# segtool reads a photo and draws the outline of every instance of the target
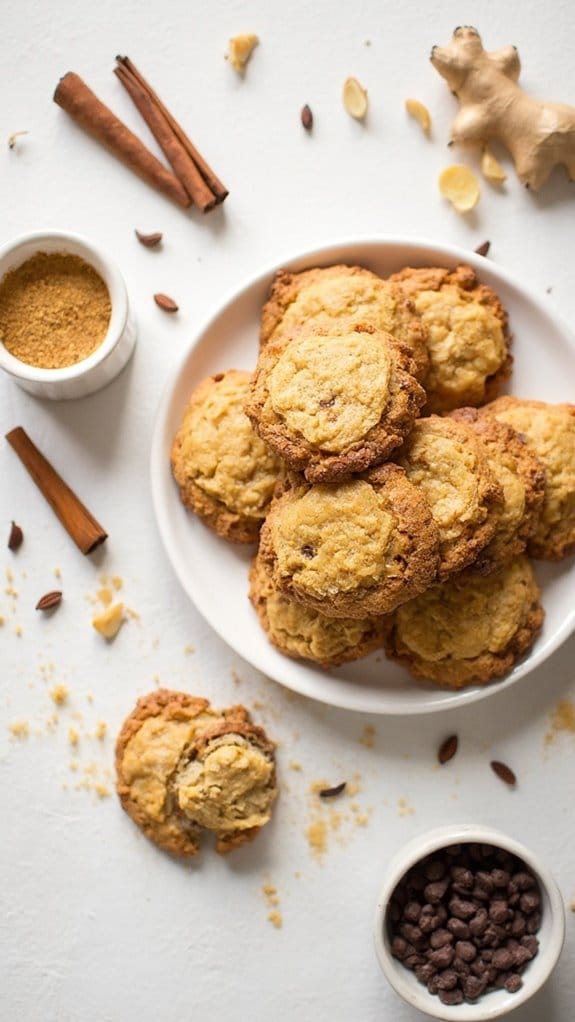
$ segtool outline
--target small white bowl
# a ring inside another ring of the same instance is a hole
[[[382,971],[393,988],[406,1003],[432,1018],[457,1022],[484,1022],[504,1016],[530,999],[549,977],[561,953],[565,932],[565,915],[562,897],[550,872],[538,857],[518,841],[494,829],[474,824],[447,825],[427,832],[404,845],[389,862],[376,911],[374,933],[376,954]],[[540,945],[538,954],[528,965],[522,976],[523,985],[517,993],[497,990],[484,995],[475,1003],[464,1003],[453,1006],[444,1005],[436,995],[432,995],[403,964],[392,956],[387,921],[387,910],[392,893],[400,880],[411,867],[431,853],[447,846],[462,843],[490,844],[508,851],[523,860],[538,879],[542,898],[542,923],[537,935]]]
[[[8,271],[15,269],[38,252],[61,252],[81,257],[99,273],[108,288],[111,302],[111,317],[107,332],[102,342],[90,356],[74,365],[57,369],[38,368],[15,358],[0,342],[0,367],[11,376],[21,388],[39,397],[53,399],[70,399],[82,397],[100,389],[112,381],[124,367],[132,354],[136,340],[135,323],[131,314],[125,282],[114,262],[98,248],[80,235],[51,231],[27,234],[16,239],[0,249],[0,282]]]

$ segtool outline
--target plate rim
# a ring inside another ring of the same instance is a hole
[[[457,709],[501,693],[538,668],[562,646],[575,629],[575,605],[553,638],[528,660],[522,661],[503,679],[496,683],[447,692],[441,701],[419,704],[398,702],[393,706],[361,705],[341,689],[334,688],[334,698],[325,698],[320,694],[312,694],[305,685],[285,681],[270,674],[269,667],[261,664],[257,655],[249,658],[231,642],[209,612],[200,607],[196,594],[197,590],[180,567],[180,561],[173,547],[162,483],[164,464],[164,439],[171,402],[183,369],[208,330],[248,291],[262,286],[277,270],[285,268],[297,271],[314,260],[328,264],[338,250],[380,246],[409,248],[428,251],[454,263],[465,262],[481,274],[482,269],[492,270],[509,287],[525,295],[525,287],[510,271],[496,263],[486,265],[486,257],[458,246],[435,241],[426,237],[371,234],[339,237],[303,251],[299,250],[266,264],[259,272],[246,275],[200,323],[172,369],[165,384],[158,404],[153,428],[149,467],[152,499],[155,520],[168,561],[187,597],[191,600],[199,614],[225,643],[254,668],[284,687],[326,705],[342,709],[385,716],[420,716]],[[549,309],[539,295],[528,292],[527,297],[545,318],[549,318],[564,337],[575,356],[575,336],[561,314],[555,308]],[[316,670],[315,665],[302,661],[304,665]],[[269,646],[279,657],[283,654]]]

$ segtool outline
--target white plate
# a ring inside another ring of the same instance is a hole
[[[573,557],[558,565],[538,563],[535,570],[542,587],[546,615],[544,627],[531,653],[502,681],[486,687],[471,687],[457,693],[416,683],[403,668],[386,660],[382,653],[329,671],[285,658],[270,645],[247,598],[247,572],[253,549],[231,545],[215,536],[182,506],[170,471],[169,451],[192,388],[207,375],[232,368],[253,369],[257,360],[260,310],[276,267],[271,267],[236,292],[201,329],[167,387],[160,405],[153,439],[151,461],[152,492],[158,525],[169,559],[183,587],[207,621],[233,649],[267,676],[302,694],[336,706],[373,713],[392,714],[429,713],[473,702],[511,685],[539,665],[566,639],[575,626],[575,605],[572,598],[575,569]],[[340,262],[362,265],[384,276],[406,265],[454,266],[463,260],[475,268],[482,281],[494,288],[509,311],[515,360],[510,393],[554,402],[570,400],[575,372],[575,341],[560,320],[505,272],[486,259],[455,248],[424,241],[393,239],[347,241],[297,256],[280,264],[295,270]]]

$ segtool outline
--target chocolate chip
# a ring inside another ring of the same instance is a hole
[[[428,902],[432,903],[439,903],[444,896],[449,886],[449,881],[446,879],[432,882],[427,884],[424,889],[424,894]]]
[[[526,924],[527,933],[531,935],[535,933],[539,930],[541,923],[541,914],[538,910],[529,915]]]
[[[399,931],[401,936],[416,947],[420,944],[423,936],[421,929],[412,923],[406,922],[401,925]]]
[[[501,869],[493,869],[491,872],[491,877],[493,884],[496,888],[506,888],[511,880],[509,873],[505,870]]]
[[[390,947],[392,956],[400,960],[404,958],[407,953],[408,945],[406,941],[401,936],[395,936],[392,940]]]
[[[514,964],[514,956],[513,951],[507,948],[499,948],[494,953],[492,961],[493,965],[498,969],[507,971],[511,969]]]
[[[535,878],[531,874],[521,871],[514,874],[511,878],[512,882],[516,885],[517,889],[522,892],[530,890],[536,886]]]
[[[431,962],[425,962],[425,964],[417,965],[414,970],[417,979],[423,984],[427,984],[431,978],[436,972],[436,968]]]
[[[441,991],[452,990],[458,985],[458,974],[453,970],[448,968],[440,972],[437,977],[437,988]]]
[[[476,914],[477,906],[472,902],[464,900],[458,897],[455,897],[450,900],[449,905],[450,912],[459,919],[468,920],[472,918]]]
[[[417,966],[423,965],[427,962],[423,956],[416,953],[414,953],[406,956],[403,960],[403,965],[412,970]]]
[[[447,1005],[457,1005],[462,1003],[464,998],[463,992],[459,989],[455,989],[451,990],[439,990],[438,994],[441,1001]]]
[[[448,944],[437,949],[429,951],[427,954],[427,960],[439,969],[444,969],[450,966],[454,957],[454,950]]]
[[[537,955],[539,948],[539,943],[538,939],[531,935],[521,937],[520,941],[520,945],[528,949],[533,957]]]
[[[470,934],[475,937],[479,937],[484,934],[489,924],[489,919],[487,911],[485,908],[481,907],[470,921],[468,925]]]
[[[473,943],[469,941],[458,941],[455,945],[455,955],[468,963],[473,961],[477,954],[477,950]]]
[[[489,908],[489,918],[495,923],[501,924],[507,921],[510,916],[510,910],[507,901],[499,900],[493,900]]]
[[[510,974],[506,979],[504,985],[505,988],[508,992],[513,993],[517,992],[522,986],[522,980],[520,976],[516,974]]]
[[[411,900],[405,906],[403,910],[403,917],[408,921],[412,923],[418,923],[422,911],[422,907],[418,902]]]
[[[470,870],[458,865],[455,865],[450,868],[449,872],[452,879],[456,884],[468,891],[472,889],[474,885],[474,878],[473,874]]]
[[[429,941],[431,948],[436,949],[452,943],[454,939],[454,935],[449,930],[441,928],[432,933]]]
[[[432,860],[425,867],[424,871],[426,878],[430,881],[440,881],[444,876],[446,871],[445,866],[440,860]]]
[[[519,903],[521,909],[527,914],[529,914],[540,907],[540,899],[539,894],[535,891],[529,891],[521,895]]]
[[[484,977],[470,975],[463,980],[462,985],[463,993],[466,1000],[471,1001],[477,1000],[485,990],[487,985],[487,981]]]
[[[447,923],[447,927],[457,940],[467,940],[470,935],[470,926],[462,920],[452,916]]]

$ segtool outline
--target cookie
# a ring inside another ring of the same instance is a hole
[[[323,332],[348,332],[358,325],[368,325],[388,333],[407,348],[413,360],[412,373],[420,380],[427,371],[429,361],[425,332],[411,300],[395,285],[383,280],[371,271],[357,266],[336,265],[328,267],[310,269],[295,274],[284,270],[277,271],[272,283],[269,296],[262,310],[260,339],[263,347],[270,341],[281,349],[298,334],[302,327],[313,325]]]
[[[540,592],[528,559],[520,555],[487,576],[466,572],[430,589],[395,612],[386,642],[386,652],[390,657],[403,663],[414,676],[427,679],[443,687],[458,689],[470,684],[486,684],[508,672],[519,658],[530,649],[543,621],[544,613],[540,603]]]
[[[430,365],[423,384],[427,392],[426,412],[439,413],[463,406],[479,406],[494,398],[510,374],[512,361],[509,349],[510,341],[506,313],[497,295],[488,287],[479,283],[473,270],[467,266],[459,266],[454,270],[430,267],[416,269],[408,267],[392,275],[390,280],[397,283],[413,303],[427,334],[427,342]]]
[[[309,482],[331,482],[365,470],[387,458],[408,433],[425,399],[425,392],[409,372],[410,360],[390,335],[369,326],[359,325],[342,334],[319,333],[315,327],[302,327],[298,335],[282,349],[270,343],[261,349],[255,375],[245,409],[261,439],[294,470],[301,471]]]
[[[387,618],[379,617],[353,618],[338,618],[328,617],[318,611],[301,603],[277,589],[274,583],[269,563],[259,554],[252,563],[250,574],[250,599],[270,642],[282,653],[292,658],[311,661],[325,668],[332,667],[361,658],[382,646]]]
[[[172,446],[171,463],[174,477],[179,487],[181,499],[185,506],[197,514],[208,527],[227,540],[239,543],[256,542],[280,469],[280,460],[265,445],[254,431],[243,409],[251,380],[251,373],[230,369],[202,381],[192,394]]]
[[[452,412],[449,417],[466,423],[472,428],[486,451],[489,461],[489,466],[503,493],[503,504],[498,508],[496,530],[492,538],[480,553],[469,570],[476,570],[486,573],[525,551],[528,542],[535,532],[543,504],[545,489],[545,470],[534,452],[519,433],[506,423],[484,414],[473,408],[464,408]]]
[[[223,711],[212,710],[208,700],[164,689],[160,689],[140,699],[124,723],[116,743],[117,791],[124,809],[150,840],[170,853],[188,857],[198,854],[203,830],[215,833],[217,851],[225,852],[252,839],[269,819],[276,792],[273,747],[262,730],[252,725],[246,709],[238,705]],[[209,791],[209,778],[217,772],[219,778],[217,790]]]
[[[439,532],[439,558],[438,578],[442,580],[472,564],[495,535],[500,511],[503,506],[503,493],[489,466],[488,457],[473,429],[466,423],[435,415],[418,420],[397,456],[397,463],[404,468],[410,481],[422,492],[429,504],[432,515]]]
[[[575,552],[575,404],[548,404],[542,401],[526,400],[510,396],[500,398],[485,408],[485,413],[509,424],[526,438],[528,444],[544,466],[546,474],[545,496],[537,527],[528,544],[528,552],[535,558],[557,561]]]
[[[289,478],[283,493],[274,499],[260,537],[260,553],[272,575],[275,586],[296,600],[328,617],[357,619],[383,615],[429,586],[436,577],[438,533],[424,494],[411,484],[397,465],[385,464],[349,481],[338,484],[308,484],[298,476]]]

